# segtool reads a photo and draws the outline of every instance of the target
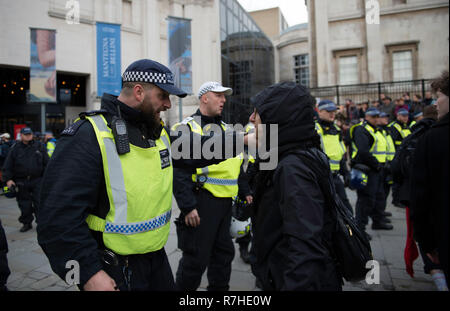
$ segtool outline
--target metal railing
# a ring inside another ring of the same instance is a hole
[[[423,99],[425,96],[425,92],[431,90],[430,83],[431,85],[432,80],[421,79],[423,80],[398,81],[394,82],[386,82],[362,84],[329,86],[325,87],[310,88],[311,95],[317,98],[324,99],[328,99],[333,101],[337,104],[344,104],[347,99],[352,99],[354,103],[371,102],[379,99],[381,94],[384,94],[394,100],[401,97],[406,92],[408,92],[411,98],[416,94],[420,95]]]

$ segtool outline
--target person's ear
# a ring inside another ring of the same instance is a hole
[[[144,97],[144,89],[141,84],[136,84],[133,89],[133,93],[136,100],[140,103],[143,101]]]

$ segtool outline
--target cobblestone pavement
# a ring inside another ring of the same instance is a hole
[[[21,225],[18,221],[19,211],[15,200],[0,197],[0,218],[3,224],[7,237],[9,249],[8,258],[11,274],[8,280],[7,287],[12,291],[78,291],[77,286],[70,286],[53,273],[46,257],[37,242],[36,235],[36,226],[33,222],[33,229],[23,233],[19,232]],[[403,253],[406,237],[405,210],[388,205],[387,210],[393,213],[391,219],[395,229],[391,231],[372,231],[369,226],[368,232],[373,237],[371,242],[374,258],[380,265],[380,284],[367,285],[365,281],[354,283],[347,283],[343,286],[345,291],[435,291],[436,289],[429,275],[424,274],[422,261],[420,257],[414,262],[415,278],[411,278],[406,272],[403,257]],[[236,255],[233,261],[230,288],[235,291],[256,291],[255,279],[250,270],[250,266],[244,263],[240,257],[236,243]],[[179,212],[174,199],[173,213],[170,234],[166,248],[170,264],[174,273],[176,272],[181,255],[181,251],[177,247],[174,219],[178,216]],[[354,205],[356,198],[356,192],[348,191],[350,201]],[[206,273],[205,273],[199,290],[205,290],[207,285]]]

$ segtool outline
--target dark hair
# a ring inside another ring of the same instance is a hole
[[[432,87],[433,92],[435,92],[439,91],[447,96],[449,96],[449,72],[450,71],[446,70],[442,72],[441,76],[440,76],[434,80],[433,81],[431,84],[431,89]]]
[[[416,96],[420,101],[422,98],[420,94],[419,94],[414,94],[414,96]]]
[[[438,114],[437,109],[435,105],[429,105],[425,107],[423,111],[423,117],[426,118],[430,118],[436,120],[438,119]]]
[[[153,84],[142,82],[124,82],[122,86],[122,89],[126,88],[131,89],[132,89],[138,84],[143,86],[143,88],[149,89],[153,87]]]
[[[148,90],[152,88],[153,86],[153,84],[141,82],[123,82],[122,87],[122,92],[127,96],[131,95],[133,88],[138,84],[142,86],[145,90]]]

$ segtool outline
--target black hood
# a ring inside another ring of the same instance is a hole
[[[281,147],[288,145],[295,145],[310,141],[315,141],[320,139],[316,132],[313,116],[314,116],[314,108],[315,100],[310,94],[307,88],[293,82],[284,82],[270,86],[251,98],[251,102],[255,107],[261,118],[262,123],[267,125],[272,124],[278,124],[278,146]],[[268,140],[269,133],[266,133],[266,137]],[[270,146],[271,149],[276,146]]]

